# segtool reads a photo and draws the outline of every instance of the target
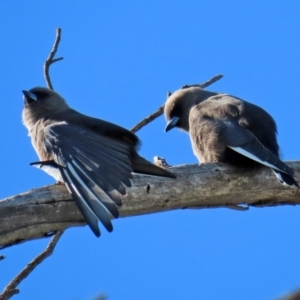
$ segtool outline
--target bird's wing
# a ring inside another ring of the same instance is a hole
[[[219,125],[221,128],[221,134],[228,148],[229,148],[249,158],[258,162],[275,170],[282,172],[291,176],[293,176],[293,170],[284,163],[276,156],[261,143],[252,132],[245,128],[239,125],[236,119],[228,119],[226,120],[218,121]]]
[[[137,151],[140,145],[140,142],[137,136],[132,132],[124,128],[117,125],[104,120],[93,118],[82,114],[76,111],[71,109],[68,113],[68,121],[72,123],[76,123],[80,122],[85,128],[89,128],[93,132],[102,136],[105,136],[122,143],[129,145],[131,150],[130,159],[132,164],[132,168],[135,173],[140,173],[149,175],[167,177],[172,178],[176,178],[176,176],[170,172],[153,164],[142,157],[138,155]],[[61,119],[64,120],[66,115],[62,114]],[[58,114],[55,118],[60,118]]]
[[[116,205],[122,205],[121,195],[125,195],[126,191],[124,185],[131,186],[132,168],[130,158],[130,146],[127,144],[96,133],[90,130],[73,124],[69,124],[65,122],[58,122],[45,127],[44,132],[44,144],[45,150],[53,155],[54,161],[60,170],[62,177],[85,219],[95,234],[99,237],[98,218],[108,231],[112,231],[111,217],[117,218],[119,214]]]
[[[76,124],[80,123],[86,128],[88,128],[98,134],[110,137],[113,139],[120,140],[130,145],[135,147],[137,149],[140,144],[138,137],[132,132],[116,124],[100,119],[95,118],[82,114],[75,110],[71,109],[68,112],[68,122]],[[62,121],[66,119],[65,113],[61,113],[56,115],[56,120],[62,119]]]

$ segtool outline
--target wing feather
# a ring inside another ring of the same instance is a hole
[[[98,225],[98,219],[83,197],[78,190],[76,185],[71,178],[68,173],[67,169],[63,168],[61,168],[61,174],[68,189],[72,195],[74,200],[87,223],[96,236],[99,237],[101,234]]]
[[[54,158],[54,162],[58,165],[63,179],[66,184],[84,217],[94,233],[99,237],[100,231],[98,227],[97,220],[101,221],[105,228],[109,231],[113,230],[111,222],[111,218],[120,216],[116,205],[122,205],[121,195],[125,195],[126,191],[124,185],[131,186],[132,171],[133,171],[130,159],[130,145],[110,138],[73,124],[69,124],[65,122],[59,122],[48,125],[44,130],[44,146],[47,152],[52,154]]]
[[[231,120],[232,121],[224,121],[222,131],[224,140],[229,148],[241,154],[266,166],[290,175],[293,176],[293,170],[284,163],[258,140],[254,134],[247,129],[241,126],[235,121]]]

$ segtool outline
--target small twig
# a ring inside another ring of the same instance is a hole
[[[54,250],[56,245],[63,233],[63,231],[58,231],[52,238],[44,251],[33,259],[12,281],[8,284],[0,295],[0,300],[6,300],[10,298],[14,295],[20,292],[17,288],[17,287],[34,269],[48,257],[52,254]]]
[[[141,129],[141,128],[145,126],[163,114],[164,108],[164,103],[162,106],[158,108],[158,110],[147,117],[145,118],[134,126],[134,127],[129,130],[134,133]]]
[[[191,87],[195,87],[206,88],[208,86],[221,79],[223,76],[224,75],[221,74],[217,75],[206,82],[201,84],[184,85],[182,88],[183,89]]]
[[[162,106],[158,108],[158,110],[142,120],[129,130],[132,131],[134,133],[141,129],[141,128],[145,126],[163,114],[164,108],[164,103]],[[197,87],[205,88],[215,82],[219,80],[224,76],[220,74],[216,76],[205,82],[201,84],[187,85],[183,86],[182,89],[194,86],[199,86]],[[169,97],[173,94],[172,93],[168,91],[167,96],[168,97]]]
[[[50,77],[49,72],[50,65],[54,63],[63,59],[63,57],[61,57],[54,59],[54,57],[57,51],[61,37],[61,28],[57,28],[56,31],[56,38],[54,44],[50,53],[44,64],[44,75],[48,88],[53,90],[53,85],[52,85]]]

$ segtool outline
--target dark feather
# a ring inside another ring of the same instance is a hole
[[[85,215],[91,217],[89,214],[91,210],[103,224],[108,231],[112,230],[110,215],[118,218],[119,214],[115,204],[119,206],[122,204],[121,198],[117,196],[116,188],[119,194],[124,194],[125,190],[123,184],[130,185],[130,181],[132,169],[130,165],[128,145],[120,144],[121,151],[117,151],[114,140],[107,144],[107,138],[99,135],[89,130],[83,130],[77,126],[65,123],[55,123],[45,128],[45,145],[48,152],[53,153],[55,161],[63,167],[64,181],[68,183],[70,190],[77,195],[77,202],[84,200],[90,210],[87,210],[83,203],[80,206],[85,209]],[[106,154],[110,151],[110,157]],[[96,229],[92,228],[93,232]]]
[[[65,183],[74,200],[87,223],[95,235],[98,237],[101,235],[98,225],[98,219],[86,201],[77,189],[75,183],[73,183],[71,178],[68,173],[66,169],[60,167],[61,173]]]

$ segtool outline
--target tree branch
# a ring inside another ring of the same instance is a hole
[[[164,110],[164,104],[158,108],[157,111],[156,111],[147,117],[146,117],[141,121],[129,130],[135,133],[136,132],[163,114]],[[219,80],[224,76],[220,74],[216,76],[215,76],[209,80],[201,84],[187,85],[183,86],[182,89],[194,86],[199,86],[197,87],[205,88],[215,82]],[[167,96],[168,98],[171,94],[171,92],[169,92],[168,91]]]
[[[49,73],[50,65],[54,63],[63,59],[63,57],[61,57],[54,59],[54,57],[56,53],[57,52],[61,37],[61,28],[57,28],[56,31],[56,36],[55,41],[49,55],[44,64],[44,74],[45,80],[47,84],[48,88],[53,90],[53,85],[52,85]]]
[[[45,250],[33,259],[15,278],[8,284],[0,295],[0,300],[6,300],[10,298],[14,295],[19,293],[19,291],[17,287],[21,282],[23,280],[36,268],[36,266],[43,262],[44,260],[52,254],[56,245],[63,233],[63,231],[59,231],[53,236]]]
[[[139,175],[134,176],[131,188],[127,190],[127,195],[124,199],[124,203],[120,210],[121,217],[126,217],[185,208],[211,208],[226,207],[231,209],[244,210],[249,206],[259,207],[281,205],[293,205],[300,204],[300,189],[283,185],[279,183],[271,170],[263,167],[253,170],[239,169],[220,163],[216,164],[189,165],[174,167],[169,169],[177,175],[177,180]],[[5,247],[15,243],[43,237],[46,233],[64,229],[74,226],[85,226],[85,221],[64,185],[52,185],[29,191],[0,201],[0,246]],[[300,161],[287,163],[294,168],[298,181],[300,177]],[[33,216],[28,219],[28,215]]]

